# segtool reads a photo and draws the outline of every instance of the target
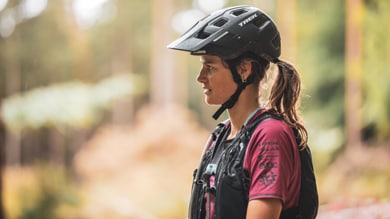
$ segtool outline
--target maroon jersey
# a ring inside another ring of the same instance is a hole
[[[250,175],[249,196],[249,200],[268,198],[280,199],[283,204],[283,209],[285,209],[297,206],[298,202],[300,187],[300,177],[301,171],[300,164],[300,160],[298,148],[292,128],[282,120],[271,119],[267,119],[260,123],[253,133],[248,145],[244,160],[244,169],[248,171]],[[259,114],[264,112],[259,112]]]

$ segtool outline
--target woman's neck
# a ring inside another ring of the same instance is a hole
[[[258,105],[257,102],[254,104],[249,104],[251,105],[245,104],[246,105],[240,104],[242,105],[238,104],[236,105],[232,108],[228,110],[228,112],[231,124],[231,129],[227,139],[231,139],[235,137],[242,127],[248,118],[254,111],[258,109]]]

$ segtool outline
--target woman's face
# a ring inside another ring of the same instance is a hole
[[[199,73],[197,77],[197,82],[201,83],[204,91],[205,99],[206,104],[212,104],[219,105],[224,103],[232,96],[236,89],[237,85],[234,81],[230,70],[227,65],[223,63],[221,58],[217,56],[212,56],[206,55],[200,57],[200,61],[202,65],[202,68]]]

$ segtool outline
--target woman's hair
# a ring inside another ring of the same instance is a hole
[[[278,66],[278,73],[274,82],[268,98],[268,107],[270,112],[281,117],[295,130],[298,141],[299,147],[302,148],[306,146],[308,138],[308,134],[298,113],[300,102],[301,80],[299,74],[292,65],[282,60],[277,59],[273,62]],[[247,59],[252,60],[252,71],[253,83],[258,84],[262,81],[265,76],[266,72],[269,68],[270,62],[252,53],[244,53],[243,55],[231,60],[224,60],[232,71],[234,80],[236,81],[240,80],[239,75],[233,72],[236,66],[240,64],[242,60]]]
[[[295,129],[299,142],[299,147],[305,147],[307,143],[308,138],[308,134],[298,113],[298,109],[300,104],[300,100],[301,82],[300,76],[296,69],[290,64],[284,61],[278,59],[274,61],[278,68],[278,73],[275,81],[272,87],[271,92],[269,98],[269,104],[272,111],[279,115],[283,117],[285,121]]]

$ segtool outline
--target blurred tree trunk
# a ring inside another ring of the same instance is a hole
[[[346,121],[345,121],[347,145],[347,149],[357,148],[361,146],[362,115],[361,111],[362,109],[362,35],[362,20],[364,8],[362,0],[346,0],[346,67],[345,84],[346,88],[345,99],[345,114]]]
[[[131,30],[132,22],[128,22],[134,19],[133,13],[129,13],[129,8],[136,8],[135,1],[128,1],[117,1],[118,14],[116,20],[114,24],[114,34],[116,38],[113,43],[112,48],[111,70],[113,74],[133,74],[132,51],[134,51],[132,48],[132,40],[129,40],[129,36],[131,36],[131,32],[128,31]],[[118,101],[113,104],[112,111],[112,122],[116,124],[126,124],[130,123],[133,119],[135,113],[134,106],[134,98],[130,96],[126,98]]]
[[[84,30],[80,28],[73,13],[66,10],[67,7],[71,8],[75,0],[63,1],[65,7],[58,7],[58,4],[54,2],[49,2],[48,7],[53,13],[52,15],[56,22],[62,29],[61,31],[66,34],[68,40],[72,58],[73,60],[73,65],[71,69],[72,73],[72,80],[91,81],[92,75],[91,52],[89,38]],[[34,145],[37,149],[39,153],[35,155],[40,159],[44,159],[53,164],[57,164],[69,167],[67,152],[78,145],[70,145],[68,142],[76,138],[84,138],[83,134],[79,132],[75,132],[70,138],[65,134],[61,134],[53,127],[47,129],[44,128],[37,131],[39,136],[37,140],[40,144]]]
[[[92,69],[91,60],[91,50],[89,44],[89,39],[85,31],[80,28],[73,13],[68,13],[65,8],[60,7],[61,10],[56,17],[59,25],[63,25],[68,36],[68,42],[70,43],[70,47],[74,61],[73,72],[73,78],[82,80],[87,81],[91,78]],[[71,6],[75,0],[67,1],[68,6]],[[58,7],[57,4],[51,6],[54,7]],[[63,22],[64,17],[67,19]]]
[[[9,96],[13,94],[17,93],[21,91],[21,82],[20,55],[19,53],[20,49],[20,42],[19,35],[15,32],[12,36],[8,37],[5,41],[5,49],[4,54],[8,54],[4,56],[5,62],[5,96]],[[6,141],[5,150],[6,164],[20,165],[21,159],[21,132],[15,130],[14,132],[6,131],[6,135],[5,139]]]
[[[5,168],[5,154],[6,138],[5,140],[6,134],[6,130],[2,119],[0,114],[0,219],[4,219],[5,217],[4,203],[3,192],[3,181],[4,177],[3,176]],[[0,97],[0,100],[2,100],[2,97]]]
[[[186,83],[183,81],[176,81],[173,65],[173,53],[166,48],[166,46],[173,38],[171,28],[171,19],[173,15],[173,0],[168,0],[164,1],[158,0],[153,0],[151,5],[152,9],[152,22],[151,29],[152,33],[151,40],[151,66],[150,81],[151,91],[150,97],[152,105],[159,106],[157,107],[165,108],[176,101],[176,95],[181,92],[176,89],[179,84]]]
[[[276,7],[275,11],[277,20],[277,24],[279,28],[281,39],[282,57],[286,58],[288,62],[289,61],[294,62],[296,61],[297,50],[296,21],[296,0],[287,0],[289,1],[281,0],[276,0]]]

